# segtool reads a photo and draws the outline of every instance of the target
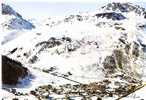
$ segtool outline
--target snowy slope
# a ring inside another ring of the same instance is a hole
[[[2,44],[3,44],[17,37],[23,33],[25,33],[25,31],[26,31],[30,30],[29,31],[35,28],[35,27],[32,23],[25,19],[18,13],[12,8],[8,5],[4,4],[1,4],[2,8],[2,15],[0,16],[1,20],[0,22],[1,26],[2,34],[1,33],[2,40]]]
[[[106,79],[112,82],[106,86],[106,90],[113,92],[115,88],[122,86],[127,86],[130,84],[141,84],[141,82],[146,80],[145,74],[146,70],[145,62],[146,42],[146,35],[145,30],[146,20],[144,16],[145,9],[130,3],[123,4],[115,3],[110,3],[105,6],[94,12],[88,13],[83,13],[79,15],[71,15],[64,18],[53,18],[45,19],[41,24],[37,26],[35,30],[29,31],[26,32],[19,37],[3,45],[2,50],[2,54],[19,61],[23,64],[29,69],[33,76],[23,80],[22,83],[15,87],[18,91],[26,93],[40,86],[46,85],[50,84],[57,87],[61,85],[70,84],[88,84],[96,82],[101,82]],[[56,98],[58,95],[51,93],[50,97]],[[23,87],[27,81],[31,82],[24,87]],[[114,94],[113,98],[121,95]],[[14,16],[20,16],[15,13]],[[104,98],[108,97],[107,95],[102,97]],[[121,85],[114,85],[118,83]],[[7,86],[4,87],[7,88]]]

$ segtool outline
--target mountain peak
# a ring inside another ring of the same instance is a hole
[[[6,4],[2,3],[2,15],[9,15],[7,16],[11,18],[10,19],[5,21],[5,22],[2,23],[2,26],[5,27],[7,28],[5,29],[32,29],[36,27],[30,22],[24,19],[23,18],[20,14],[15,11],[12,7]],[[12,17],[13,16],[15,17]]]
[[[116,11],[125,12],[129,12],[133,11],[138,14],[142,14],[145,10],[145,8],[138,6],[140,5],[135,5],[131,3],[128,2],[126,3],[113,2],[111,3],[106,4],[108,5],[101,7],[105,10],[109,10]]]
[[[22,18],[22,16],[18,13],[10,6],[6,4],[2,3],[2,14],[5,15],[14,15],[16,17]]]

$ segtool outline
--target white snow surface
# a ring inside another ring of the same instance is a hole
[[[3,35],[5,42],[2,46],[1,54],[6,55],[13,59],[20,61],[26,67],[29,69],[33,76],[27,78],[22,80],[22,84],[18,84],[15,88],[19,91],[27,92],[41,85],[50,84],[56,85],[56,86],[69,83],[72,84],[76,84],[75,82],[67,80],[61,77],[54,76],[50,74],[39,71],[41,70],[47,70],[52,67],[56,69],[52,72],[62,75],[66,75],[69,71],[72,75],[67,78],[74,80],[81,83],[87,83],[104,80],[105,74],[102,70],[103,68],[102,63],[107,55],[111,55],[113,50],[115,49],[118,43],[118,39],[125,33],[128,33],[128,42],[139,41],[144,45],[146,45],[146,34],[145,30],[140,29],[136,28],[138,24],[146,25],[146,19],[143,18],[143,15],[138,15],[133,12],[123,13],[126,19],[118,21],[114,21],[110,19],[102,18],[97,19],[94,15],[98,12],[102,11],[97,11],[93,13],[87,13],[81,14],[83,21],[79,21],[75,18],[73,18],[67,22],[65,22],[63,17],[61,18],[52,18],[41,21],[39,25],[34,25],[37,27],[30,31],[17,31],[19,30],[14,31],[4,30],[5,33],[9,33],[11,35],[7,36]],[[72,44],[79,46],[75,51],[69,52],[65,47],[70,43],[65,42],[58,46],[52,48],[48,48],[38,53],[41,47],[36,47],[36,43],[37,44],[44,41],[48,41],[52,37],[59,39],[63,37],[69,37],[73,40]],[[144,88],[134,93],[137,97],[138,95],[138,99],[146,97],[145,93],[146,87]],[[33,64],[29,63],[30,59],[36,55],[39,59]],[[125,28],[125,30],[119,30],[115,29],[115,23],[119,23],[121,27]],[[121,100],[133,100],[133,95]],[[18,50],[12,54],[8,53],[15,48]],[[101,22],[107,23],[104,25],[98,26],[96,25]],[[146,73],[146,66],[143,66],[142,70]],[[22,56],[24,53],[28,53],[29,57]],[[146,77],[144,74],[142,78],[146,82]],[[6,94],[3,95],[11,95],[6,98],[13,97],[11,94]],[[30,100],[36,99],[29,95]],[[146,62],[139,61],[142,65]],[[17,33],[16,35],[13,35],[13,31]],[[97,45],[95,45],[95,41],[99,46],[97,49]],[[4,89],[2,93],[5,93]],[[20,33],[21,35],[17,37]],[[142,57],[146,58],[146,56]],[[91,42],[91,44],[88,43]],[[7,20],[9,19],[4,19]]]

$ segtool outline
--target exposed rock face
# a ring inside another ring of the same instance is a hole
[[[83,19],[81,15],[76,15],[78,21],[83,21]]]
[[[4,23],[3,26],[7,27],[7,29],[28,29],[30,30],[36,27],[31,23],[28,21],[24,19],[18,18],[13,18],[9,20],[8,23]]]
[[[59,38],[52,37],[47,41],[43,41],[35,45],[35,47],[41,46],[42,47],[39,51],[39,52],[43,51],[43,50],[48,48],[52,48],[56,46],[64,45],[64,49],[68,51],[69,52],[76,50],[78,47],[79,49],[79,45],[78,41],[73,40],[69,37],[65,37]]]
[[[13,10],[9,5],[3,4],[2,5],[2,14],[5,15],[13,15],[17,17],[21,17],[22,19],[22,16],[18,13]]]
[[[144,17],[145,19],[146,17],[146,11],[143,13]]]
[[[118,3],[112,2],[114,3],[110,3],[105,6],[102,7],[103,9],[108,10],[116,11],[125,12],[129,12],[133,11],[138,14],[143,14],[143,13],[145,10],[145,8],[143,8],[137,5],[133,5],[130,3]]]
[[[9,20],[4,22],[3,24],[2,22],[2,26],[6,28],[7,29],[32,29],[36,27],[30,22],[24,19],[23,18],[21,15],[14,10],[13,9],[13,8],[8,5],[4,4],[2,4],[2,15],[6,15],[10,17]]]
[[[64,19],[64,22],[68,22],[75,18],[75,19],[79,21],[83,21],[83,16],[79,15],[71,15],[67,17]]]
[[[127,18],[125,17],[120,13],[110,12],[106,13],[101,13],[94,15],[97,16],[98,19],[100,17],[114,20],[122,20]]]
[[[28,75],[28,69],[24,67],[23,66],[21,63],[11,59],[6,56],[2,56],[2,83],[5,84],[14,85],[18,83],[19,82],[19,78],[23,78]]]
[[[139,55],[139,50],[140,52],[139,48],[139,44],[135,42],[134,41],[133,47],[132,54],[136,56],[137,58]]]
[[[124,43],[121,41],[119,42],[123,43],[119,49],[117,49],[113,50],[112,54],[111,55],[106,57],[103,63],[104,69],[105,67],[105,73],[106,71],[108,75],[110,73],[112,74],[116,72],[116,71],[120,71],[132,76],[132,77],[137,78],[141,77],[140,73],[137,71],[142,67],[141,65],[136,63],[138,60],[139,59],[141,59],[140,56],[142,52],[138,43],[134,42],[130,45],[129,43]]]
[[[107,69],[109,73],[113,73],[114,72],[116,68],[116,64],[115,60],[113,56],[107,56],[104,61],[103,64],[104,67],[106,71]]]

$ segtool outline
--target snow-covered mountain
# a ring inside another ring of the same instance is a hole
[[[146,34],[145,29],[146,23],[145,14],[146,10],[140,6],[129,3],[110,3],[93,12],[67,16],[63,18],[51,18],[45,19],[38,25],[34,31],[29,31],[15,39],[7,43],[2,46],[2,54],[20,62],[28,68],[34,77],[35,78],[28,77],[22,81],[23,82],[16,87],[16,94],[20,93],[25,97],[25,98],[34,97],[42,99],[47,98],[59,98],[84,99],[88,97],[96,100],[99,96],[103,98],[117,98],[122,96],[135,90],[137,86],[141,86],[146,80],[146,58]],[[13,10],[9,11],[9,5],[7,10],[2,13],[7,14],[7,11],[10,12],[9,15],[13,15],[16,17],[23,18]],[[25,87],[25,81],[31,82]],[[8,88],[7,86],[4,88]],[[52,90],[55,89],[56,91]]]
[[[136,14],[140,14],[139,15],[144,13],[145,12],[145,8],[141,7],[138,5],[134,5],[131,3],[116,3],[112,2],[114,3],[110,3],[107,5],[102,7],[102,9],[107,11],[107,10],[111,11],[110,10],[114,11],[118,12],[117,11],[125,13],[128,12],[135,12]]]
[[[21,35],[24,33],[26,32],[24,31],[33,31],[31,30],[35,29],[35,25],[31,22],[25,19],[11,7],[10,6],[3,3],[1,5],[2,9],[2,13],[0,17],[1,21],[0,20],[1,27],[0,27],[2,32],[1,32],[0,36],[1,38],[0,40],[2,41],[1,43],[3,44],[8,42]]]
[[[2,24],[3,28],[10,29],[32,29],[36,27],[30,22],[24,19],[23,18],[21,15],[14,10],[8,5],[4,4],[2,4],[2,17],[5,17],[2,19],[5,19],[3,23],[2,21]]]

